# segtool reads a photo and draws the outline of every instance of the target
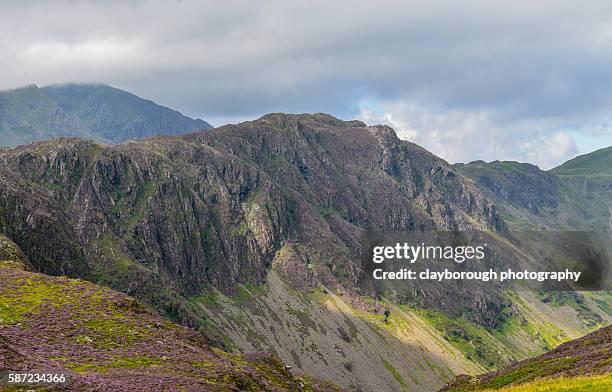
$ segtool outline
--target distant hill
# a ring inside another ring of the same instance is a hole
[[[63,136],[72,136],[90,139],[94,137],[87,128],[76,118],[65,112],[57,102],[47,96],[35,84],[22,88],[8,91],[0,92],[0,144],[7,146],[27,143],[39,140],[52,139]]]
[[[612,325],[600,329],[581,338],[564,343],[555,349],[540,356],[522,361],[500,370],[491,372],[478,376],[460,375],[440,390],[450,392],[505,389],[503,391],[515,391],[511,387],[520,386],[515,390],[526,391],[536,390],[547,391],[577,391],[596,390],[603,391],[612,389],[612,365],[609,352],[612,348]],[[580,381],[574,384],[574,378]]]
[[[601,231],[610,229],[609,222],[612,211],[612,147],[607,147],[575,158],[549,171],[544,171],[533,165],[509,161],[495,161],[487,163],[480,161],[454,165],[455,169],[476,182],[478,186],[499,207],[503,217],[514,229],[536,229],[543,227],[566,230],[592,230]]]
[[[612,146],[600,149],[588,154],[582,155],[570,160],[559,166],[551,170],[552,173],[559,175],[582,175],[592,177],[606,176],[608,178],[612,178]]]
[[[122,90],[102,84],[67,84],[42,87],[32,85],[17,89],[0,92],[0,145],[10,146],[63,137],[77,137],[105,143],[117,143],[130,139],[143,138],[158,134],[173,135],[188,133],[192,131],[212,128],[210,124],[202,120],[189,118],[178,112],[141,98]]]

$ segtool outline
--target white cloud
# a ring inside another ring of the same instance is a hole
[[[419,133],[417,129],[411,128],[409,124],[403,121],[395,119],[391,112],[386,112],[381,115],[378,115],[368,108],[362,107],[358,115],[358,118],[368,124],[374,125],[375,124],[383,124],[391,126],[396,132],[399,138],[406,140],[414,141],[418,139]]]
[[[54,76],[61,73],[67,76],[71,74],[70,69],[78,72],[87,69],[98,71],[113,69],[122,70],[146,67],[149,55],[141,42],[115,39],[98,40],[70,43],[53,41],[45,42],[36,42],[26,47],[20,52],[18,60],[26,69],[37,68],[42,58],[45,62],[43,72],[50,73]]]
[[[543,169],[548,169],[554,167],[576,155],[578,151],[576,143],[570,135],[566,132],[557,132],[547,136],[541,136],[537,138],[526,141],[520,146],[520,153],[524,161],[536,163]]]
[[[515,121],[501,125],[492,120],[499,116],[492,111],[473,111],[449,110],[445,111],[399,102],[379,102],[373,105],[371,100],[362,104],[358,117],[368,124],[382,123],[393,127],[400,138],[420,145],[437,155],[452,163],[467,162],[478,159],[487,161],[498,160],[514,160],[533,163],[544,169],[549,169],[574,156],[578,152],[575,141],[569,133],[560,131],[548,133],[547,129],[553,129],[558,125],[553,121],[547,122]],[[370,108],[369,104],[377,108],[378,112]]]

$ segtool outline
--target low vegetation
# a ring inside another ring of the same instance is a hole
[[[612,325],[600,329],[579,339],[573,340],[565,343],[553,350],[540,356],[522,361],[505,368],[475,377],[463,375],[457,377],[443,388],[442,391],[449,392],[477,391],[486,390],[537,391],[555,391],[610,390],[612,386],[612,363],[609,352],[612,347]],[[563,385],[567,385],[570,382],[576,389],[559,389]],[[590,385],[607,386],[601,389],[587,389]]]
[[[68,391],[97,390],[103,391],[128,390],[181,390],[188,391],[233,390],[260,391],[335,390],[334,385],[291,374],[278,359],[268,354],[231,355],[208,346],[197,332],[164,320],[129,296],[81,280],[49,276],[26,271],[15,261],[0,261],[0,355],[0,369],[49,371],[68,373],[69,380]]]

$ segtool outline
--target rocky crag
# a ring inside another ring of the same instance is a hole
[[[487,163],[480,161],[454,165],[457,170],[475,181],[482,190],[499,208],[502,215],[508,224],[518,229],[595,230],[604,231],[609,229],[612,205],[612,146],[576,158],[549,171],[544,171],[533,165],[515,162],[502,162],[498,161]]]

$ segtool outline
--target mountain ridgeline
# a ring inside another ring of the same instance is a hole
[[[62,137],[77,137],[105,143],[117,143],[130,139],[147,137],[157,134],[176,135],[209,128],[213,128],[205,121],[184,116],[178,112],[138,97],[125,91],[102,84],[66,84],[41,87],[34,85],[7,91],[0,91],[0,145],[11,146]]]
[[[112,146],[103,146],[76,139],[64,139],[18,147],[0,155],[3,187],[1,229],[32,254],[36,269],[53,274],[106,274],[100,258],[111,264],[121,257],[128,272],[154,275],[156,280],[186,296],[197,294],[211,285],[231,294],[237,283],[260,285],[274,256],[286,243],[300,243],[317,262],[313,272],[328,284],[354,286],[360,275],[359,265],[351,261],[358,255],[360,237],[365,229],[389,230],[434,229],[459,230],[473,228],[497,230],[504,227],[495,209],[472,184],[453,171],[449,165],[416,145],[400,141],[392,130],[386,126],[367,127],[361,122],[344,122],[327,115],[299,116],[272,114],[253,122],[175,138],[162,137]],[[133,277],[131,290],[138,290],[139,279]],[[40,235],[40,243],[30,239]]]
[[[608,293],[544,293],[526,290],[517,293],[500,284],[450,283],[445,286],[425,283],[377,285],[370,278],[359,261],[364,233],[371,231],[461,231],[472,236],[484,236],[498,256],[499,267],[524,261],[509,250],[518,246],[508,230],[525,226],[564,224],[579,228],[607,229],[607,223],[591,200],[610,200],[610,178],[603,175],[596,179],[543,172],[532,166],[484,164],[451,165],[416,145],[399,139],[389,126],[367,126],[359,121],[342,121],[326,114],[294,115],[272,113],[253,121],[180,136],[160,136],[108,146],[70,137],[0,150],[0,231],[24,249],[27,268],[48,274],[79,277],[120,290],[146,302],[171,319],[198,329],[208,342],[231,352],[269,351],[297,369],[333,381],[350,390],[374,391],[435,390],[459,373],[478,374],[535,355],[606,324],[611,320]],[[563,221],[553,212],[565,203],[578,212]],[[385,307],[392,315],[383,317]]]

